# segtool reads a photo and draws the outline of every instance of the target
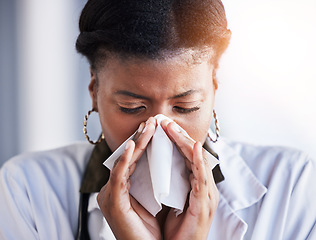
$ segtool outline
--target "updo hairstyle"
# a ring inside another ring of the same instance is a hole
[[[147,59],[158,59],[163,58],[167,52],[170,55],[181,51],[190,50],[194,52],[202,52],[206,49],[213,51],[212,63],[217,70],[218,60],[227,47],[229,43],[231,32],[227,28],[227,22],[224,7],[220,0],[88,0],[82,11],[79,22],[80,33],[77,39],[76,46],[77,51],[86,57],[93,69],[97,67],[100,62],[105,60],[107,53],[112,53],[124,58],[133,57]]]

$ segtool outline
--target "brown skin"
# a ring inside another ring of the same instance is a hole
[[[187,55],[164,60],[148,60],[130,59],[124,61],[116,57],[109,58],[103,67],[99,67],[98,71],[91,71],[91,81],[89,88],[94,108],[99,112],[102,129],[109,147],[113,151],[138,129],[140,130],[135,139],[130,141],[126,150],[112,170],[109,181],[101,190],[98,196],[98,202],[101,210],[117,239],[161,239],[161,234],[164,234],[165,239],[206,239],[218,202],[218,194],[211,171],[205,163],[205,157],[201,144],[205,141],[211,120],[216,88],[212,80],[213,66],[206,60],[196,64],[188,64]],[[162,127],[186,159],[186,165],[190,172],[191,190],[186,208],[180,216],[175,217],[174,211],[168,209],[155,218],[151,215],[129,195],[129,178],[135,169],[137,161],[141,156],[155,131],[156,120],[152,117],[158,114],[164,114],[176,122],[182,129],[177,129],[176,124],[163,121]],[[187,137],[187,132],[191,138]]]

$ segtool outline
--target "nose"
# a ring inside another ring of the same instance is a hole
[[[172,106],[165,104],[156,104],[152,109],[152,111],[150,111],[150,115],[154,117],[158,115],[159,114],[161,114],[173,120],[173,121],[177,120],[174,118],[176,118],[175,114],[174,114]]]

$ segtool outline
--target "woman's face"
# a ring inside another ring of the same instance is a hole
[[[206,138],[208,129],[211,121],[215,92],[212,75],[213,69],[212,65],[206,60],[199,63],[189,64],[183,57],[171,58],[167,60],[141,60],[137,59],[125,60],[111,56],[106,62],[103,68],[99,67],[97,72],[91,71],[91,81],[89,88],[93,103],[93,107],[98,111],[103,132],[106,140],[112,152],[136,131],[141,122],[145,121],[151,116],[162,114],[172,119],[188,132],[191,137],[197,141],[204,142]]]

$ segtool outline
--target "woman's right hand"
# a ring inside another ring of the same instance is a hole
[[[130,177],[134,171],[138,160],[142,155],[155,131],[156,125],[156,119],[152,117],[147,120],[147,122],[140,125],[140,130],[135,137],[135,141],[131,140],[127,143],[125,151],[115,164],[111,172],[109,180],[99,193],[97,199],[99,206],[103,214],[117,239],[161,239],[161,234],[158,221],[129,194],[130,182]]]

